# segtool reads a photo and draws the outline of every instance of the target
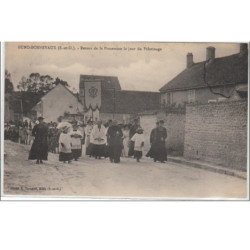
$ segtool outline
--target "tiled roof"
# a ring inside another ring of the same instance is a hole
[[[90,75],[80,75],[80,83],[79,87],[82,88],[83,88],[84,81],[92,81],[90,80],[97,81],[101,81],[102,87],[102,89],[112,89],[121,90],[121,87],[119,82],[118,77],[112,76],[108,76]]]
[[[165,92],[175,90],[189,89],[196,88],[207,87],[206,83],[210,86],[223,85],[241,83],[248,83],[248,57],[247,53],[243,55],[241,54],[236,54],[229,56],[217,58],[207,64],[206,69],[206,82],[204,82],[204,66],[205,62],[196,63],[191,67],[184,70],[174,78],[163,86],[160,90],[160,92]]]
[[[11,106],[15,113],[21,113],[23,108],[23,113],[25,114],[29,113],[36,104],[41,101],[42,97],[43,98],[50,92],[55,88],[58,86],[59,85],[56,86],[46,93],[34,93],[22,91],[18,91],[14,92],[11,98]],[[75,94],[65,86],[61,84],[60,85],[68,91],[76,98],[80,101],[79,98],[78,94]],[[21,105],[22,102],[22,107]]]
[[[114,113],[112,112],[123,114],[135,114],[143,112],[147,110],[156,110],[160,108],[160,93],[158,92],[133,91],[121,90],[122,91],[103,90],[102,91],[102,101],[101,110],[99,110],[103,113]]]

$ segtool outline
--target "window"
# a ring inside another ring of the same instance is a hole
[[[195,90],[188,90],[188,102],[190,103],[195,102]]]
[[[162,106],[163,108],[166,107],[166,100],[164,99],[162,99]]]
[[[169,92],[167,94],[167,105],[171,105],[173,102],[173,93]]]

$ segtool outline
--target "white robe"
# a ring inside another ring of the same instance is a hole
[[[128,156],[129,146],[129,130],[123,130],[123,150],[124,156]]]
[[[144,143],[145,139],[143,134],[140,134],[136,133],[131,139],[132,142],[133,140],[134,144],[134,150],[137,151],[143,151],[143,148],[142,143]]]
[[[64,134],[66,133],[61,133],[59,139],[59,152],[65,153],[69,153],[73,152],[71,150],[71,140],[70,133]],[[64,146],[61,145],[62,142]]]
[[[101,145],[106,144],[107,139],[106,134],[106,129],[102,124],[100,128],[99,129],[97,125],[96,124],[93,128],[93,129],[91,133],[91,143],[92,143],[96,145]]]
[[[73,130],[70,134],[71,137],[72,149],[81,149],[81,138],[83,137],[81,132],[78,130],[74,131]],[[73,135],[77,135],[79,136],[78,138],[72,137]]]

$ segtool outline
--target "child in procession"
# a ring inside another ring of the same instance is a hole
[[[82,147],[81,140],[83,137],[82,133],[81,132],[78,128],[80,128],[76,125],[74,125],[73,130],[70,134],[71,138],[72,148],[72,157],[76,162],[80,156],[81,158],[82,151]]]
[[[145,141],[143,133],[143,130],[140,126],[136,131],[136,132],[132,138],[131,139],[132,142],[134,142],[134,158],[138,161],[136,162],[140,162],[140,160],[142,157],[142,153],[144,145],[144,141]]]
[[[59,161],[63,161],[65,164],[67,160],[67,162],[70,163],[72,159],[72,145],[70,133],[70,129],[69,127],[66,127],[62,128],[62,131],[59,138]]]

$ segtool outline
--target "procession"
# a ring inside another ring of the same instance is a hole
[[[248,45],[243,43],[222,44],[210,43],[173,44],[169,43],[62,43],[30,43],[6,43],[5,91],[4,112],[4,194],[9,195],[21,195],[71,197],[117,197],[126,198],[137,197],[166,198],[244,198],[247,194],[247,159]],[[46,65],[49,61],[57,66],[51,70],[51,64],[41,68],[41,60]],[[111,50],[94,50],[99,47],[116,48]],[[130,48],[129,54],[118,48]],[[19,63],[12,59],[14,54],[20,59]],[[166,65],[171,65],[173,71],[167,71]],[[53,46],[63,48],[59,50],[49,49]],[[62,50],[69,47],[75,50]],[[90,50],[81,50],[84,48],[94,48]],[[32,48],[32,54],[26,48]]]
[[[111,163],[120,163],[121,157],[125,159],[129,157],[134,158],[138,163],[143,156],[143,149],[145,141],[142,128],[139,123],[139,119],[134,119],[133,124],[118,124],[116,120],[110,120],[103,124],[102,120],[94,121],[88,120],[86,124],[80,124],[75,121],[74,123],[67,122],[53,123],[45,123],[43,117],[38,117],[35,123],[26,121],[22,123],[21,122],[16,125],[5,125],[5,139],[22,144],[31,145],[28,160],[36,160],[36,164],[42,164],[48,160],[48,152],[58,155],[58,160],[64,163],[70,163],[73,161],[78,161],[79,158],[84,160],[84,157],[92,157],[96,159],[109,158]],[[150,134],[150,140],[151,148],[144,156],[152,158],[156,162],[166,163],[167,159],[167,150],[165,144],[167,136],[166,128],[164,126],[164,120],[156,121],[156,125]]]

